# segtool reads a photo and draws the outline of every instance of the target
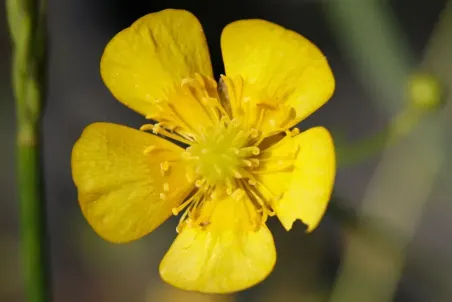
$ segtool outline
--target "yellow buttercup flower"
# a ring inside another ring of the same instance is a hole
[[[288,231],[297,218],[311,231],[319,224],[329,201],[335,177],[335,158],[333,142],[328,131],[322,127],[315,127],[302,132],[293,127],[325,103],[332,95],[336,83],[324,55],[310,41],[298,34],[264,20],[244,20],[228,24],[221,35],[221,45],[226,74],[216,84],[214,80],[207,46],[202,28],[195,16],[184,10],[165,10],[144,16],[114,37],[107,46],[101,60],[101,75],[108,88],[120,102],[155,122],[141,126],[141,131],[109,123],[96,123],[88,126],[74,146],[72,154],[72,173],[78,192],[78,199],[84,215],[95,231],[106,240],[119,243],[135,240],[152,231],[173,214],[181,216],[177,229],[178,235],[160,264],[160,275],[167,282],[182,289],[214,293],[233,292],[247,288],[261,281],[271,272],[276,260],[274,241],[266,225],[267,217],[276,215]]]

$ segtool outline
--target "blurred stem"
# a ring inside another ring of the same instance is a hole
[[[331,298],[331,302],[354,301],[392,301],[402,274],[405,263],[406,247],[418,228],[423,211],[427,203],[445,159],[445,130],[450,128],[450,117],[452,106],[449,101],[442,111],[425,120],[414,135],[409,135],[404,143],[394,150],[386,151],[363,199],[363,205],[359,214],[361,218],[354,221],[356,228],[350,230],[346,252]],[[337,23],[337,27],[348,28],[352,37],[355,32],[367,32],[368,36],[376,39],[375,44],[382,45],[390,49],[374,54],[373,45],[354,43],[352,55],[359,56],[356,60],[358,69],[366,69],[359,65],[367,63],[362,58],[374,59],[373,55],[382,56],[376,59],[383,63],[386,59],[392,62],[396,75],[406,65],[406,60],[400,57],[394,58],[384,57],[390,53],[397,54],[406,45],[397,43],[387,43],[386,36],[390,37],[399,29],[387,24],[385,13],[373,0],[361,3],[372,4],[365,9],[357,11],[353,4],[334,11],[338,20],[344,24]],[[412,92],[410,101],[425,110],[432,107],[423,100],[433,100],[436,107],[439,103],[441,93],[436,76],[450,86],[450,55],[452,51],[452,42],[450,32],[452,21],[452,2],[449,0],[428,47],[426,58],[421,67],[430,73],[435,74],[435,78],[424,77],[420,86],[416,86]],[[386,82],[387,78],[395,77],[390,69],[384,70],[376,66],[375,78],[377,85]],[[387,229],[375,232],[375,227],[372,234],[381,234],[378,241],[367,232],[370,220],[381,229],[383,221]],[[393,112],[395,98],[379,99],[389,112]],[[348,40],[347,30],[340,32],[340,39]],[[359,26],[357,20],[370,19]],[[400,85],[405,79],[395,79]],[[383,17],[378,23],[375,15]],[[348,27],[352,23],[361,28]],[[429,87],[425,98],[424,87]],[[388,92],[395,97],[399,93]],[[348,8],[355,13],[350,14]],[[376,7],[381,11],[375,12]],[[396,239],[393,234],[398,234]]]
[[[349,56],[350,61],[354,63],[353,67],[359,77],[363,80],[365,88],[380,102],[376,102],[385,115],[395,116],[382,131],[351,144],[337,140],[338,166],[346,166],[361,162],[376,155],[405,135],[409,134],[414,127],[420,122],[423,115],[440,104],[439,85],[433,76],[420,73],[413,73],[411,69],[413,59],[406,42],[386,1],[372,0],[363,1],[355,0],[345,0],[341,1],[324,1],[325,12],[335,31],[344,54]],[[427,88],[427,95],[424,93]]]
[[[353,64],[353,69],[364,82],[366,88],[376,100],[384,100],[384,105],[379,108],[385,113],[392,115],[403,107],[404,93],[404,88],[414,60],[407,44],[405,37],[398,27],[392,12],[388,7],[387,1],[373,0],[362,1],[358,0],[343,0],[341,1],[324,1],[324,10],[333,30],[338,38],[337,41],[343,52]]]
[[[374,156],[402,137],[407,134],[412,130],[422,117],[423,111],[410,105],[405,111],[394,117],[382,131],[372,136],[367,137],[355,143],[347,144],[342,143],[337,145],[337,156],[338,166],[342,167],[358,163]]]
[[[46,248],[45,204],[42,197],[40,155],[39,143],[40,123],[40,110],[44,97],[45,82],[44,78],[46,35],[45,2],[37,0],[6,0],[7,15],[13,46],[13,62],[12,66],[13,88],[16,104],[17,132],[17,171],[20,208],[21,251],[21,265],[27,302],[50,302]]]

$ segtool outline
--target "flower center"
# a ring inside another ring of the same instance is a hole
[[[200,106],[209,116],[210,122],[205,127],[197,128],[189,120],[185,120],[176,107],[162,100],[157,104],[161,111],[147,118],[159,120],[157,124],[145,124],[140,129],[172,139],[188,146],[183,155],[186,166],[186,176],[189,181],[194,183],[196,187],[183,203],[172,209],[174,215],[182,213],[177,230],[179,231],[186,225],[205,227],[210,224],[213,210],[220,200],[232,200],[246,208],[250,216],[244,219],[250,227],[257,229],[265,222],[268,216],[274,215],[272,204],[281,197],[273,194],[260,180],[262,174],[292,171],[297,150],[288,148],[287,153],[274,156],[273,151],[279,145],[285,143],[298,133],[298,129],[289,130],[282,128],[273,128],[269,131],[260,129],[267,110],[275,110],[262,103],[256,103],[254,110],[260,112],[256,120],[251,120],[241,105],[251,106],[250,102],[246,102],[244,96],[241,104],[238,99],[233,102],[230,98],[234,95],[229,90],[218,94],[215,81],[195,74],[193,79],[183,79],[181,86],[184,97],[194,102],[193,106]],[[169,162],[161,162],[162,175],[169,172],[170,166]],[[160,198],[165,199],[169,186],[165,182]],[[150,146],[143,151],[145,155],[152,154],[156,146]]]
[[[226,118],[223,118],[218,126],[208,130],[200,136],[197,142],[186,149],[186,156],[198,182],[198,186],[216,186],[226,184],[230,192],[233,188],[233,183],[235,178],[251,177],[250,170],[259,165],[259,160],[255,157],[260,154],[260,149],[254,144],[252,144],[252,140],[256,140],[258,131],[256,129],[244,130],[239,120],[235,119],[230,121]]]

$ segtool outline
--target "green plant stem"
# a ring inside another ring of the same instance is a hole
[[[48,283],[47,279],[48,275],[46,263],[47,263],[45,232],[45,217],[44,204],[41,198],[42,194],[41,189],[40,176],[41,172],[38,145],[32,141],[18,141],[18,180],[20,207],[21,249],[22,273],[24,279],[27,301],[34,302],[40,302],[49,301],[48,291],[47,293]],[[38,136],[36,132],[34,137],[37,141]]]
[[[13,89],[15,98],[17,127],[17,168],[18,194],[20,206],[20,222],[21,244],[20,253],[22,277],[23,276],[26,301],[31,302],[50,302],[47,254],[45,205],[42,192],[40,157],[39,143],[40,139],[40,109],[44,100],[45,80],[44,76],[46,43],[45,36],[46,32],[45,1],[33,0],[6,0],[7,15],[13,46],[13,60],[12,67]]]
[[[411,73],[414,60],[405,37],[400,29],[389,5],[388,1],[372,0],[361,1],[357,0],[343,0],[341,1],[324,1],[324,10],[332,29],[339,38],[337,42],[352,64],[357,76],[362,80],[365,87],[377,102],[383,113],[394,114],[404,107],[404,88],[408,77]]]
[[[424,111],[411,107],[407,107],[405,111],[394,117],[383,130],[372,136],[363,139],[355,143],[347,144],[349,143],[342,143],[337,146],[337,156],[338,166],[343,167],[359,163],[381,152],[390,145],[395,142],[400,138],[409,133],[417,124],[423,115]]]
[[[356,226],[347,236],[348,242],[341,270],[332,293],[331,302],[354,301],[392,301],[404,269],[406,247],[419,227],[420,219],[444,164],[446,156],[446,132],[450,127],[450,117],[452,110],[452,104],[446,102],[445,106],[429,119],[424,120],[417,131],[408,136],[405,141],[394,150],[386,151],[364,197],[361,210],[356,215],[361,218],[351,222]],[[429,44],[426,57],[420,68],[434,75],[443,83],[450,86],[450,56],[452,48],[450,29],[452,22],[452,1],[449,0]],[[360,30],[367,31],[368,35],[376,38],[373,34],[387,27],[376,23],[369,23]],[[340,19],[344,22],[349,22],[348,18],[372,20],[372,16],[363,15],[364,10]],[[355,44],[355,54],[361,52],[360,57],[371,57],[372,49]],[[378,39],[377,43],[389,48],[396,47],[389,52],[397,53],[399,45],[386,44],[384,39]],[[391,76],[389,69],[388,74],[380,73],[378,82],[382,83]],[[393,104],[387,103],[388,100],[382,99],[382,105],[387,107],[387,111],[391,112]],[[370,236],[368,231],[369,221],[374,221],[371,234],[381,234],[377,236]],[[376,37],[391,36],[396,28]],[[445,288],[444,299],[434,299],[448,301],[450,296]],[[398,70],[399,66],[394,66],[394,70]],[[384,223],[385,229],[380,228]],[[400,64],[405,65],[403,59]]]

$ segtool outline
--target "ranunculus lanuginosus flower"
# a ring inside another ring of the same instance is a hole
[[[172,215],[180,215],[177,237],[162,260],[159,270],[163,280],[181,289],[214,293],[224,293],[242,290],[262,281],[273,269],[277,257],[273,237],[266,225],[269,216],[276,216],[288,231],[298,218],[312,231],[319,224],[331,195],[335,174],[335,153],[331,136],[324,127],[316,127],[301,131],[293,127],[328,101],[334,91],[335,81],[325,57],[317,47],[301,35],[264,20],[242,20],[226,25],[221,36],[221,47],[226,74],[216,82],[213,77],[208,49],[201,25],[194,15],[184,10],[165,10],[144,16],[115,36],[107,45],[100,63],[101,76],[107,87],[120,102],[152,121],[138,130],[110,123],[94,123],[85,129],[72,151],[72,171],[82,212],[95,231],[106,240],[117,243],[129,242],[150,233]]]

